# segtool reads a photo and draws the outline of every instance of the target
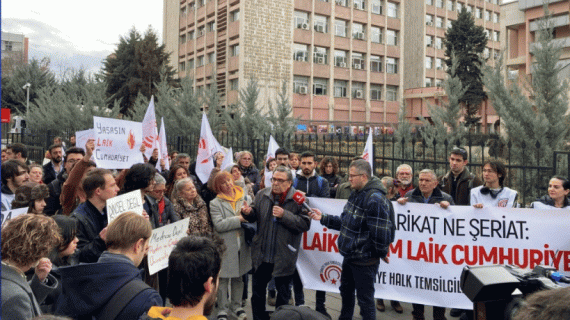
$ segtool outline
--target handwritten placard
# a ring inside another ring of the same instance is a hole
[[[148,266],[150,275],[168,267],[168,262],[169,256],[177,242],[181,239],[188,235],[187,234],[189,223],[189,218],[170,224],[153,230],[149,245],[148,258]]]
[[[140,190],[136,190],[107,200],[106,204],[108,219],[109,224],[117,217],[121,214],[127,212],[134,212],[142,216],[143,210],[143,205],[142,196]]]
[[[27,213],[28,209],[27,207],[23,208],[15,209],[7,211],[2,211],[1,214],[1,224],[2,228],[3,228],[6,222],[19,216]]]

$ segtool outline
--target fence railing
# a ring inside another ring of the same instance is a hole
[[[505,185],[519,191],[521,203],[528,204],[537,197],[546,194],[549,178],[554,175],[568,176],[570,169],[570,151],[557,151],[550,155],[542,154],[540,147],[531,144],[520,146],[500,140],[498,136],[477,135],[468,137],[463,145],[469,152],[468,169],[475,174],[481,176],[483,163],[490,158],[498,158],[504,162],[508,170]],[[443,175],[449,170],[448,157],[451,150],[458,142],[427,143],[419,138],[398,141],[394,135],[384,135],[374,136],[374,173],[378,176],[394,176],[397,167],[401,164],[409,164],[416,173],[425,168],[434,169],[438,175]],[[305,151],[312,151],[320,159],[325,156],[331,156],[337,159],[342,174],[348,172],[348,166],[354,157],[362,155],[366,139],[364,135],[302,133],[289,136],[275,136],[277,143],[291,152],[301,153]],[[19,142],[31,147],[30,160],[41,162],[46,149],[52,143],[55,136],[69,137],[73,133],[65,129],[59,132],[37,129],[28,129],[20,134],[2,134],[2,144]],[[220,144],[228,148],[232,148],[234,152],[247,150],[253,154],[255,163],[261,170],[268,146],[270,135],[255,139],[248,139],[247,135],[224,132],[215,134]],[[193,158],[197,155],[199,135],[168,137],[168,149],[184,153],[188,153]],[[553,158],[551,162],[531,163],[524,155],[533,153],[535,159]],[[513,151],[523,155],[522,159],[516,158]]]

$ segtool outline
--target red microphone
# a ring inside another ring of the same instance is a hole
[[[293,200],[299,205],[300,205],[304,206],[307,210],[312,211],[313,211],[313,209],[309,207],[310,206],[306,203],[306,199],[304,195],[301,191],[296,191],[293,195]]]

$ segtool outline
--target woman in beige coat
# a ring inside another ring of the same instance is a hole
[[[219,311],[217,319],[222,320],[228,319],[228,313],[232,311],[239,320],[246,319],[246,313],[241,306],[241,300],[244,284],[241,277],[251,269],[251,252],[250,248],[246,243],[243,230],[240,224],[247,221],[241,215],[241,208],[249,206],[250,199],[244,192],[242,188],[234,184],[231,174],[223,170],[215,176],[213,184],[217,197],[210,202],[210,213],[215,232],[223,239],[227,248],[222,258],[222,264],[219,276],[219,286],[218,297]]]

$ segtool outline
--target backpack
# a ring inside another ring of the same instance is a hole
[[[305,306],[282,305],[276,309],[274,313],[270,317],[271,320],[328,320],[328,318],[322,314],[317,311]]]
[[[135,278],[124,285],[121,289],[117,291],[106,305],[102,308],[100,312],[96,318],[99,319],[112,320],[117,319],[117,317],[126,306],[138,295],[142,292],[146,290],[153,289],[145,283],[140,279]]]

